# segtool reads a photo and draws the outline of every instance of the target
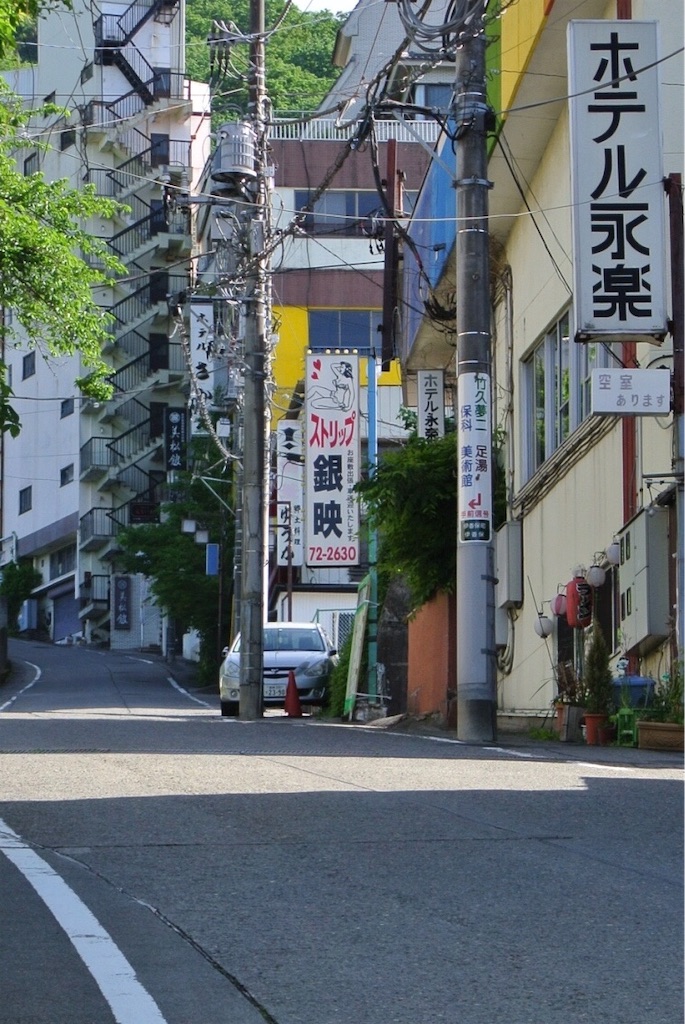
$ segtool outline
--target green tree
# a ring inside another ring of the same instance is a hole
[[[31,559],[9,562],[2,568],[2,577],[0,583],[0,595],[6,598],[7,604],[8,630],[10,634],[17,634],[17,621],[22,605],[31,595],[33,589],[41,583],[42,578],[40,572],[34,568]]]
[[[28,337],[28,344],[49,356],[65,356],[79,352],[83,363],[91,371],[75,381],[83,393],[98,399],[108,398],[112,390],[106,379],[111,371],[102,356],[102,346],[108,339],[109,315],[104,313],[94,298],[93,287],[109,283],[109,275],[124,271],[123,265],[109,252],[104,241],[93,236],[87,229],[87,219],[96,216],[113,217],[118,204],[97,196],[92,185],[78,190],[69,187],[67,180],[46,182],[41,172],[25,175],[17,169],[17,158],[24,150],[41,148],[25,132],[33,114],[50,115],[58,111],[53,105],[36,112],[26,111],[4,83],[0,82],[0,307],[10,309]],[[5,364],[0,363],[0,430],[18,434],[20,421],[12,405]],[[5,320],[0,327],[3,343],[18,335]]]
[[[456,576],[457,516],[457,435],[448,422],[448,431],[442,438],[430,440],[419,439],[415,431],[416,416],[405,411],[405,426],[414,431],[403,445],[383,454],[375,474],[359,483],[355,489],[366,507],[370,524],[379,530],[378,568],[382,583],[395,575],[404,575],[414,607],[418,608],[440,591],[454,592]],[[506,517],[506,491],[501,449],[505,439],[501,431],[496,431],[493,440],[493,523],[496,528]]]
[[[292,6],[282,22],[278,23],[286,7],[282,0],[266,3],[266,26],[279,26],[267,39],[265,51],[267,89],[275,110],[311,110],[317,107],[340,72],[331,62],[337,31],[344,18],[327,12],[306,13]],[[214,22],[234,23],[244,33],[250,29],[250,0],[188,0],[186,16],[186,66],[189,77],[201,81],[210,81],[210,61],[207,40]],[[247,112],[247,77],[249,66],[249,55],[246,45],[233,47],[230,57],[232,67],[220,78],[213,76],[213,109],[218,118],[232,118]]]
[[[151,581],[151,589],[158,603],[184,630],[193,628],[198,631],[201,643],[199,673],[202,680],[208,684],[218,680],[219,652],[229,642],[229,625],[232,591],[233,547],[233,517],[223,503],[227,502],[232,486],[230,476],[224,484],[212,483],[213,492],[199,479],[193,479],[189,473],[182,474],[177,487],[179,500],[163,504],[162,523],[127,527],[118,534],[117,539],[122,551],[118,563],[127,572],[143,572]],[[191,519],[208,530],[210,542],[219,544],[221,555],[221,576],[207,576],[205,570],[205,546],[196,543],[193,536],[182,532],[183,519]]]

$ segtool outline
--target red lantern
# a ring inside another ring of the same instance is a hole
[[[593,593],[592,588],[582,576],[576,576],[566,586],[566,613],[569,626],[573,628],[584,628],[590,625],[592,621],[593,599]]]

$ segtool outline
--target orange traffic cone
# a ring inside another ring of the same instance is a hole
[[[290,717],[302,717],[302,711],[298,692],[296,684],[294,671],[291,669],[289,673],[284,705],[286,715]]]

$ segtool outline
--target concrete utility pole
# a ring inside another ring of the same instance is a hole
[[[268,280],[268,259],[265,255],[269,196],[266,168],[265,9],[263,0],[251,0],[250,90],[249,115],[254,129],[256,144],[255,155],[254,214],[250,223],[250,247],[252,266],[245,300],[246,314],[245,341],[243,484],[240,631],[241,635],[239,715],[241,719],[253,720],[262,716],[265,526],[265,414],[266,346]]]
[[[487,125],[489,116],[485,84],[485,34],[465,39],[456,53],[455,117],[457,129],[456,152],[456,234],[458,490],[458,524],[456,588],[457,616],[457,736],[466,742],[489,742],[496,738],[496,710],[494,553],[492,507],[492,419],[488,209],[487,150]]]

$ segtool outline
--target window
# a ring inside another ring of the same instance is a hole
[[[56,92],[52,90],[52,92],[45,96],[43,102],[46,105],[55,104],[56,100]]]
[[[94,69],[93,62],[88,62],[84,67],[81,72],[80,79],[82,85],[93,77]]]
[[[70,572],[76,568],[76,545],[69,545],[51,553],[49,571],[51,580]]]
[[[39,170],[39,163],[38,152],[30,153],[24,160],[23,167],[24,176],[30,176]]]
[[[367,217],[373,212],[382,209],[382,201],[375,190],[328,190],[315,204],[312,212],[306,214],[303,223],[304,230],[311,234],[362,237],[364,233],[363,228]],[[307,204],[311,194],[306,191],[295,191],[295,209],[300,210]]]
[[[590,376],[593,368],[608,365],[611,350],[605,345],[574,344],[571,340],[572,311],[568,310],[550,327],[523,364],[523,411],[526,436],[525,440],[526,476],[531,477],[590,413]]]
[[[370,353],[380,346],[380,336],[378,332],[382,317],[381,310],[326,309],[328,310],[310,310],[309,315],[309,347],[314,350],[337,349],[356,349],[363,353]]]
[[[72,482],[74,478],[74,465],[73,463],[63,467],[60,471],[60,488]]]
[[[23,514],[29,511],[32,507],[32,487],[30,486],[24,488],[19,491],[19,515]]]
[[[60,407],[60,418],[64,418],[74,413],[74,399],[75,398],[72,397],[62,400]]]
[[[76,140],[76,133],[75,129],[62,129],[60,133],[60,149],[63,151],[75,144]]]
[[[36,367],[35,350],[25,355],[22,362],[22,379],[24,380],[34,375],[36,371]]]

